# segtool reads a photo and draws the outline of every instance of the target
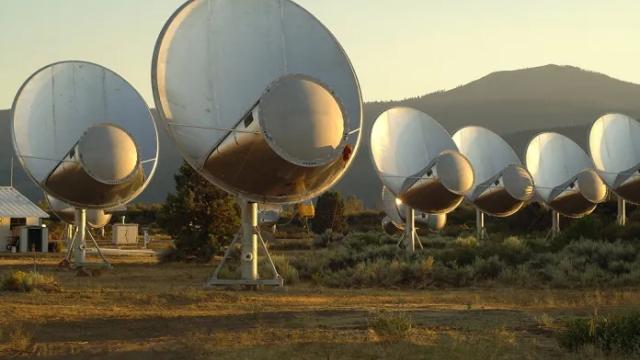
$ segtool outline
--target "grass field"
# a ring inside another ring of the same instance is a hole
[[[252,292],[217,291],[203,289],[202,285],[212,266],[177,264],[157,264],[153,258],[115,258],[115,269],[91,278],[78,277],[71,271],[58,271],[55,266],[60,256],[49,255],[38,260],[38,272],[57,277],[62,289],[58,292],[0,293],[0,356],[46,359],[267,359],[354,359],[496,359],[605,358],[590,349],[572,355],[558,346],[555,335],[563,319],[578,315],[621,312],[640,309],[640,289],[601,290],[536,290],[497,288],[477,288],[458,290],[395,291],[391,290],[337,290],[313,287],[303,284],[283,289]],[[0,257],[0,272],[6,274],[14,270],[33,270],[33,259],[26,257]]]

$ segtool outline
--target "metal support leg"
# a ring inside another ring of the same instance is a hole
[[[415,252],[415,245],[417,244],[421,250],[425,250],[423,244],[415,226],[415,211],[407,207],[407,210],[405,222],[405,228],[400,237],[398,242],[396,246],[400,248],[404,243],[404,247],[412,252]],[[414,225],[412,227],[410,223]],[[410,220],[413,219],[413,221]]]
[[[552,221],[551,238],[553,239],[557,237],[560,233],[560,214],[556,211],[552,211]]]
[[[71,248],[71,244],[75,235],[75,228],[72,224],[67,224],[65,228],[65,245],[67,246],[67,250]]]
[[[416,247],[416,236],[417,234],[415,228],[415,210],[407,206],[405,216],[405,238],[404,236],[405,243],[405,247],[409,253],[415,253]]]
[[[241,235],[240,233],[237,233],[229,246],[225,252],[224,256],[220,263],[219,263],[210,280],[210,281],[217,280],[218,280],[219,273],[229,257],[229,256],[235,245],[238,241]]]
[[[263,285],[272,286],[283,286],[283,281],[277,271],[259,230],[257,213],[258,207],[256,203],[248,202],[241,203],[242,217],[242,225],[240,233],[235,238],[231,245],[227,250],[223,259],[216,269],[213,275],[206,284],[207,287],[240,285],[249,286],[259,286]],[[241,243],[241,257],[240,261],[241,279],[219,279],[218,275],[222,267],[227,261],[233,247],[239,240]],[[274,275],[274,279],[260,279],[258,269],[258,247],[260,243],[264,251]]]
[[[77,264],[84,264],[86,260],[86,209],[76,209],[75,214],[75,223],[77,230],[76,232],[74,252],[74,262]]]
[[[476,209],[476,234],[477,240],[483,240],[484,219],[484,215],[480,210]]]
[[[104,255],[101,250],[99,245],[92,234],[91,231],[88,231],[88,233],[94,245],[99,256],[100,256],[104,263],[107,268],[112,269],[113,267],[111,264]]]
[[[243,202],[242,217],[242,225],[243,229],[242,240],[241,267],[241,278],[246,281],[255,281],[259,278],[258,269],[258,238],[255,229],[258,225],[257,214],[257,204],[250,202]]]
[[[485,224],[485,214],[481,211],[477,209],[476,210],[476,237],[479,242],[488,238],[488,235]]]
[[[86,227],[86,209],[76,209],[75,216],[75,230],[68,247],[67,253],[64,259],[59,265],[61,267],[75,268],[77,267],[82,268],[87,264],[86,259],[86,237],[87,233],[95,246],[98,254],[104,262],[105,266],[110,269],[113,267],[103,254],[97,242],[90,231]]]
[[[400,248],[405,241],[406,231],[405,229],[400,236],[399,240],[396,246],[399,248]]]
[[[620,197],[618,197],[617,200],[617,224],[620,226],[626,226],[627,222],[626,209],[626,201]]]
[[[77,233],[77,229],[70,225],[69,224],[69,228],[71,232],[71,237],[67,240],[69,240],[67,246],[67,252],[64,259],[59,265],[59,266],[64,267],[68,267],[71,262],[72,257],[74,250],[76,239]]]
[[[268,250],[266,243],[261,235],[260,229],[257,226],[256,229],[255,229],[263,249],[263,250],[266,255],[269,264],[273,274],[274,274],[274,280],[280,281],[283,282],[283,280],[278,272],[276,267]]]

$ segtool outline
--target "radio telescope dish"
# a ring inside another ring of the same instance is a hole
[[[60,220],[70,225],[75,225],[75,216],[76,208],[69,204],[68,204],[49,195],[45,194],[45,197],[49,207]],[[94,229],[101,229],[108,225],[113,215],[101,209],[88,209],[86,214],[88,226]]]
[[[22,85],[13,103],[11,127],[15,152],[28,175],[48,194],[78,208],[107,208],[125,204],[142,192],[151,178],[156,167],[158,152],[158,143],[156,127],[148,107],[137,91],[122,78],[104,67],[86,62],[68,61],[53,64],[39,70]]]
[[[399,230],[405,231],[406,216],[407,210],[407,205],[403,204],[401,200],[396,198],[386,187],[383,187],[382,196],[382,200],[383,206],[386,216],[383,220],[383,228],[387,228],[386,224],[390,224]],[[438,231],[443,229],[446,225],[447,218],[446,214],[429,214],[421,212],[415,212],[415,222],[419,225],[433,231]]]
[[[75,208],[75,222],[77,230],[66,258],[61,265],[71,265],[71,254],[75,252],[75,266],[85,267],[85,240],[88,208],[98,210],[123,205],[132,200],[144,190],[155,172],[158,154],[158,136],[156,126],[149,109],[142,97],[126,80],[104,67],[91,63],[76,61],[66,61],[49,65],[39,70],[26,80],[16,95],[11,111],[11,128],[14,149],[26,173],[50,196]],[[97,248],[106,265],[111,266]],[[92,219],[98,224],[104,219]]]
[[[177,10],[165,26],[156,44],[152,73],[155,102],[171,136],[187,162],[211,182],[225,190],[252,202],[290,204],[310,199],[322,193],[339,180],[350,164],[359,141],[362,116],[362,105],[358,81],[350,62],[337,40],[318,20],[301,7],[288,0],[197,0],[188,2]]]
[[[461,153],[469,159],[474,171],[474,179],[473,186],[466,195],[467,200],[483,213],[499,217],[507,217],[520,210],[527,201],[531,200],[534,194],[534,186],[532,177],[522,165],[518,157],[510,146],[500,136],[485,128],[473,126],[460,129],[453,135],[453,139]]]
[[[640,204],[640,123],[628,116],[620,114],[608,114],[598,119],[592,126],[589,140],[591,156],[597,172],[607,185],[617,195],[624,200],[636,204]]]
[[[362,120],[362,102],[358,80],[347,56],[341,46],[329,30],[307,11],[289,0],[195,0],[187,2],[175,12],[163,28],[155,47],[152,66],[152,85],[156,106],[167,127],[168,132],[187,162],[210,182],[242,199],[243,232],[235,241],[242,240],[242,280],[225,281],[217,277],[226,256],[208,284],[212,286],[234,284],[251,285],[282,285],[282,280],[270,260],[274,279],[260,280],[257,271],[257,246],[259,237],[266,253],[266,248],[257,229],[257,202],[284,205],[298,203],[314,198],[334,185],[349,167],[359,143]]]
[[[607,193],[606,187],[593,168],[593,164],[585,152],[574,142],[565,136],[555,133],[543,133],[535,137],[529,144],[526,153],[526,165],[534,180],[538,197],[552,209],[567,217],[578,218],[589,214],[596,208],[597,204],[605,200]]]
[[[413,209],[428,213],[446,213],[452,211],[462,202],[464,195],[473,185],[474,174],[470,163],[458,150],[450,135],[443,127],[427,114],[411,108],[393,108],[380,115],[373,126],[371,137],[371,155],[376,170],[384,185],[405,204]]]

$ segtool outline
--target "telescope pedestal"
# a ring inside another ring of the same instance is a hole
[[[274,264],[260,231],[258,221],[258,207],[257,203],[242,201],[241,210],[241,229],[227,249],[223,258],[210,279],[206,282],[206,287],[225,286],[247,286],[251,287],[266,286],[276,286],[280,287],[284,285],[283,279],[279,274]],[[232,251],[238,242],[240,242],[241,252],[240,267],[241,275],[241,279],[220,279],[219,274],[222,268],[229,258]],[[259,258],[258,246],[261,246],[266,256],[270,268],[273,274],[273,279],[260,279],[258,270]]]
[[[481,211],[477,209],[476,210],[476,237],[478,241],[481,241],[489,237],[485,226],[485,214]]]
[[[416,249],[416,244],[421,248],[419,249],[424,249],[419,236],[416,229],[415,224],[415,210],[407,206],[406,205],[405,216],[405,228],[401,237],[397,245],[398,246],[404,245],[404,247],[407,251],[411,253],[415,253]]]
[[[554,210],[553,212],[552,210],[552,223],[551,228],[547,236],[547,239],[551,238],[552,239],[556,238],[560,233],[560,213]]]
[[[94,245],[98,254],[104,263],[98,265],[109,269],[113,267],[102,253],[98,244],[91,232],[86,229],[86,209],[76,209],[75,214],[75,231],[68,246],[67,254],[59,266],[74,269],[81,269],[90,266],[96,266],[96,264],[86,262],[86,235],[88,234]]]
[[[626,211],[626,201],[620,197],[618,197],[617,200],[617,224],[620,226],[626,226],[627,222]]]

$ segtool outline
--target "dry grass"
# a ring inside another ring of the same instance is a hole
[[[4,277],[0,285],[0,290],[4,291],[25,292],[30,292],[34,290],[48,292],[58,292],[62,290],[56,278],[50,275],[46,275],[32,271],[28,272],[20,271],[13,271]]]
[[[158,265],[145,258],[114,259],[115,269],[99,277],[79,278],[72,272],[56,270],[57,256],[39,258],[39,272],[56,278],[65,292],[1,293],[0,298],[1,358],[11,356],[47,359],[178,359],[182,358],[221,359],[259,359],[282,358],[319,359],[359,358],[419,359],[428,358],[467,359],[511,359],[580,358],[581,354],[569,354],[558,346],[551,328],[556,321],[570,316],[591,314],[596,307],[602,312],[639,308],[640,291],[636,289],[604,291],[523,290],[499,288],[420,291],[332,290],[301,284],[280,291],[236,292],[204,290],[201,286],[212,270],[211,266],[175,264]],[[0,258],[0,276],[17,270],[28,271],[32,265],[29,258]],[[382,328],[394,328],[395,341],[381,341]],[[386,314],[389,321],[375,325],[376,314]]]

